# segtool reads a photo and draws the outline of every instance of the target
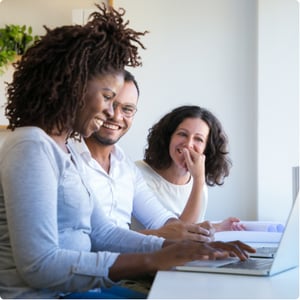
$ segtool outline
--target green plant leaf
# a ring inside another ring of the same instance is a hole
[[[4,27],[5,28],[0,28],[0,74],[8,64],[14,61],[16,56],[24,54],[31,45],[37,40],[39,40],[39,36],[32,34],[32,26],[21,25],[11,24]]]

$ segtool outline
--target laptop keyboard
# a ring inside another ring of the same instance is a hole
[[[256,253],[249,253],[249,256],[252,257],[263,257],[270,258],[274,257],[277,251],[278,247],[259,247],[257,248],[256,249]]]
[[[242,269],[240,268],[249,269],[266,269],[270,267],[272,265],[273,259],[253,259],[249,258],[248,260],[244,261],[239,261],[231,263],[221,266],[222,269],[222,267],[231,268],[237,268]]]

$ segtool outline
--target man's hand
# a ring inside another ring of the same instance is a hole
[[[154,231],[153,235],[154,234],[158,236],[177,241],[182,240],[190,240],[200,242],[210,242],[214,240],[214,234],[215,230],[211,223],[207,221],[202,223],[196,224],[186,224],[179,220],[169,222],[160,228]]]

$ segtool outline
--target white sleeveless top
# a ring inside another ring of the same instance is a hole
[[[154,192],[157,196],[157,197],[161,202],[164,207],[178,216],[180,216],[186,204],[192,189],[193,181],[192,177],[188,183],[183,185],[179,185],[171,183],[165,179],[156,172],[144,161],[140,160],[135,162],[137,166],[143,174],[145,180],[149,186]],[[199,215],[198,222],[202,222],[204,219],[207,207],[208,197],[208,191],[206,183],[203,190],[203,195],[202,207]]]

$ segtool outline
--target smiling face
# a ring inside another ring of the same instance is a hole
[[[103,124],[99,130],[92,135],[100,144],[105,145],[112,145],[116,143],[129,129],[132,125],[133,117],[126,117],[125,113],[127,109],[128,110],[135,110],[137,105],[138,97],[138,93],[136,87],[132,81],[126,81],[123,87],[117,96],[115,97],[113,105],[114,108],[113,113]],[[123,107],[123,112],[121,111]]]
[[[75,130],[80,133],[84,137],[89,137],[93,132],[98,131],[105,121],[112,115],[113,111],[112,103],[114,99],[117,94],[121,89],[124,83],[124,77],[122,72],[117,74],[112,74],[95,77],[88,82],[86,99],[85,103],[85,107],[77,113],[75,124]]]
[[[172,167],[176,166],[178,168],[182,168],[186,169],[186,166],[182,149],[185,148],[189,149],[193,149],[199,153],[203,154],[205,150],[209,133],[209,127],[206,122],[199,118],[186,118],[180,123],[172,135],[170,140],[169,149],[169,153],[172,160]]]

